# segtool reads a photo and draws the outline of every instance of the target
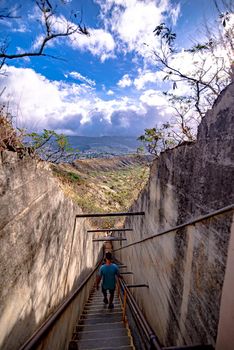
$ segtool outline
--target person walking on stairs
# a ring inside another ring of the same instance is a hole
[[[114,307],[113,301],[116,283],[116,276],[120,277],[121,278],[118,267],[116,264],[112,263],[112,254],[108,251],[105,255],[105,264],[101,266],[98,274],[96,280],[96,285],[97,291],[99,288],[99,284],[102,279],[102,292],[104,297],[103,301],[105,304],[109,304],[107,309],[113,309]],[[110,294],[109,301],[108,303],[107,293],[108,289]]]

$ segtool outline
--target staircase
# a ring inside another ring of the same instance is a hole
[[[112,350],[116,349],[127,350],[135,350],[129,328],[127,326],[122,320],[122,308],[119,299],[115,292],[114,303],[114,309],[108,309],[108,305],[103,304],[103,296],[100,290],[98,291],[93,289],[87,302],[84,308],[83,314],[82,314],[72,339],[69,344],[69,350],[83,350],[87,349],[98,350]]]

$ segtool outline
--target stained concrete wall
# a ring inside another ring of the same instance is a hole
[[[134,272],[134,283],[148,283],[149,289],[135,289],[134,294],[136,298],[163,345],[186,345],[200,343],[210,343],[215,346],[219,326],[219,340],[222,338],[220,333],[223,329],[220,324],[221,297],[224,298],[223,287],[227,275],[230,279],[231,273],[225,274],[227,267],[227,258],[233,219],[233,211],[225,213],[167,234],[115,252],[118,259],[128,265],[128,271]],[[234,86],[230,85],[220,96],[211,110],[206,114],[199,127],[197,142],[184,144],[174,149],[162,153],[152,166],[150,178],[147,186],[132,207],[130,211],[145,211],[145,217],[129,217],[125,223],[125,227],[131,227],[135,230],[126,234],[128,244],[144,238],[234,203],[233,179],[234,175],[234,151],[233,147],[234,123]],[[233,338],[229,338],[234,349]],[[229,281],[227,283],[229,288],[233,289]],[[234,310],[230,311],[233,319]],[[229,265],[233,274],[233,266]],[[219,345],[219,350],[225,348]],[[119,248],[117,243],[114,248]]]
[[[66,197],[60,188],[57,180],[53,179],[49,167],[43,162],[39,162],[30,158],[18,159],[17,153],[4,151],[0,158],[0,293],[0,349],[19,349],[22,344],[55,309],[69,292],[82,281],[95,265],[101,248],[101,244],[92,245],[91,236],[86,234],[87,222],[83,219],[75,219],[75,215],[82,211],[70,199]]]

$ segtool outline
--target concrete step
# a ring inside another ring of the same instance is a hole
[[[89,299],[92,298],[103,298],[103,294],[101,293],[97,293],[89,295]],[[114,296],[116,299],[118,297],[118,293],[119,292],[115,291]],[[107,292],[107,296],[111,295],[109,294],[111,293]]]
[[[99,298],[101,299],[89,299],[87,302],[87,304],[99,304],[103,303],[103,298]],[[115,299],[114,297],[113,302],[116,303],[120,303],[119,299],[117,298]],[[108,299],[109,301],[109,298]]]
[[[104,332],[100,332],[100,330],[88,331],[83,331],[79,333],[78,334],[78,338],[83,340],[86,339],[94,339],[103,338],[103,336],[104,336],[108,338],[113,337],[128,336],[128,332],[127,329],[123,328],[118,329],[107,329],[105,328]]]
[[[111,347],[97,348],[91,350],[134,350],[135,348],[131,346],[123,346],[119,347],[113,347],[109,348]]]
[[[92,350],[132,350],[136,349],[132,346],[131,345],[127,346],[112,346],[104,347],[92,348]],[[69,343],[69,350],[80,350],[80,348],[78,346],[78,341],[74,341],[74,340]]]
[[[98,309],[102,310],[104,308],[108,306],[108,304],[104,304],[103,302],[100,304],[86,304],[84,308],[84,310],[93,310]],[[114,301],[114,305],[117,307],[121,307],[121,304],[119,303],[115,303]]]
[[[98,308],[102,308],[108,306],[108,304],[104,304],[103,302],[99,303],[93,303],[87,304],[86,303],[85,308],[91,308],[95,309],[95,307]],[[120,307],[122,306],[120,305],[122,304],[118,303],[113,302],[114,305]]]
[[[83,331],[85,332],[90,331],[94,331],[98,330],[102,331],[105,329],[125,329],[124,323],[122,321],[118,321],[116,322],[111,323],[91,324],[78,324],[76,327],[76,332],[79,332]]]
[[[90,325],[105,324],[119,322],[121,321],[121,317],[119,315],[117,316],[113,315],[112,317],[102,317],[91,319],[81,319],[80,318],[79,325]]]
[[[108,309],[108,305],[103,303],[103,296],[100,290],[98,291],[93,291],[90,296],[85,306],[75,331],[73,334],[73,339],[69,344],[69,350],[118,350],[134,350],[134,346],[132,345],[132,341],[129,330],[127,329],[122,321],[122,306],[116,292],[114,299],[114,309]]]
[[[83,315],[87,315],[100,314],[110,312],[110,309],[109,311],[108,306],[105,306],[105,307],[93,309],[89,310],[91,309],[86,309],[83,311]],[[111,312],[115,312],[122,313],[122,308],[119,307],[114,305],[114,309],[112,310],[111,311]]]
[[[88,300],[86,304],[90,304],[103,303],[103,298],[96,300],[91,300],[93,299]],[[113,301],[113,302],[118,303],[120,303],[120,300],[118,298],[114,298]],[[109,301],[109,298],[108,299]]]
[[[100,295],[93,294],[95,295],[91,295],[90,294],[89,299],[103,299],[104,295],[103,297],[103,294],[98,294]],[[114,298],[118,298],[118,295],[115,291]],[[107,294],[108,298],[110,294],[108,292]]]
[[[100,296],[89,296],[88,300],[103,300],[104,296],[102,295]],[[119,299],[116,293],[115,292],[114,299],[118,300],[116,299]],[[109,297],[110,296],[107,292],[107,297]]]
[[[93,313],[82,314],[80,318],[81,320],[86,319],[91,319],[104,318],[108,318],[108,319],[113,317],[113,316],[121,318],[122,314],[122,312],[116,312],[113,308],[112,310],[106,309],[108,310],[104,310],[104,312],[100,313],[93,314]]]
[[[103,300],[99,302],[94,302],[90,301],[92,302],[87,302],[85,305],[85,307],[89,307],[91,306],[95,307],[96,306],[100,306],[105,305],[103,301]],[[121,305],[119,301],[115,300],[112,302],[116,305]]]
[[[105,335],[105,333],[103,330],[103,338],[78,340],[80,341],[78,343],[79,349],[91,349],[108,347],[111,348],[116,347],[132,345],[129,337],[128,336],[112,337],[107,338]]]

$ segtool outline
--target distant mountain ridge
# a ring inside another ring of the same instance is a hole
[[[69,144],[74,148],[79,150],[81,156],[85,158],[108,157],[116,156],[121,155],[133,154],[137,152],[137,148],[142,144],[138,141],[136,137],[116,136],[89,137],[85,136],[68,136]]]

